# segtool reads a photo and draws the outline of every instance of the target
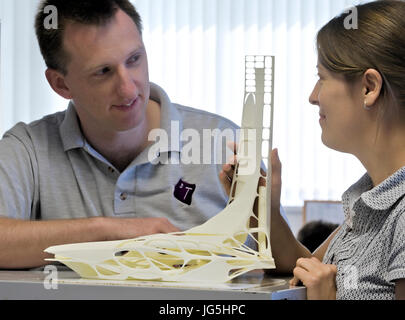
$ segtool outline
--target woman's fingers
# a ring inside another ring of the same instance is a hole
[[[229,160],[227,164],[225,164],[222,166],[222,170],[219,174],[219,177],[220,181],[224,188],[226,193],[229,195],[231,190],[233,176],[234,174],[234,165],[233,167],[234,160]]]
[[[289,281],[289,285],[292,286],[297,286],[302,285],[302,282],[295,276]]]
[[[272,178],[272,200],[271,200],[273,208],[280,208],[281,186],[281,173],[282,167],[281,162],[278,155],[278,149],[274,149],[271,154]],[[229,158],[227,163],[222,166],[222,170],[219,175],[220,181],[228,195],[230,194],[233,176],[234,176],[235,165],[237,162],[237,158],[236,154],[238,146],[235,142],[227,142],[227,146],[233,151],[234,155]],[[261,168],[261,174],[262,176],[259,181],[259,186],[266,186],[266,182],[265,178],[267,174]]]
[[[324,264],[316,258],[312,257],[313,258],[301,258],[297,260],[296,266],[293,271],[294,277],[290,282],[290,285],[296,286],[300,281],[307,287],[307,296],[308,300],[336,299],[336,279],[337,267],[334,265]]]
[[[236,154],[238,145],[234,142],[230,141],[232,142],[227,142],[227,146],[231,149],[234,154],[234,155],[229,158],[227,163],[222,166],[222,170],[219,174],[219,177],[220,181],[224,188],[226,193],[229,195],[231,190],[232,182],[232,181],[234,174],[235,165],[237,161],[236,158]]]
[[[294,279],[293,277],[294,285],[295,286],[296,286],[301,283],[305,285],[307,280],[311,275],[312,274],[305,269],[297,266],[298,267],[295,267],[293,271]]]
[[[232,184],[230,179],[224,170],[222,170],[219,174],[219,178],[222,185],[225,190],[225,191],[229,196],[231,188],[231,184]]]
[[[300,267],[308,271],[310,271],[318,267],[323,264],[316,258],[314,257],[310,258],[301,258],[297,260],[296,265],[298,267]]]
[[[307,259],[309,258],[301,258],[297,260],[296,265],[296,266],[293,271],[294,277],[294,278],[290,280],[290,285],[295,286],[300,285],[298,284],[302,283],[306,284],[310,278],[314,275],[314,271],[316,271],[322,264],[318,259],[313,257],[314,258]]]
[[[236,142],[232,141],[228,141],[227,143],[227,147],[235,154],[237,153],[238,145]]]
[[[282,173],[282,165],[278,155],[278,149],[274,149],[271,154],[271,158],[272,174],[271,178],[272,182],[271,191],[271,200],[272,208],[277,209],[281,208],[280,207],[280,201],[281,193],[282,181],[281,177]]]

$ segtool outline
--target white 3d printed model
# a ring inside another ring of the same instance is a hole
[[[223,283],[254,269],[271,269],[275,267],[271,252],[269,232],[270,228],[270,188],[259,186],[259,179],[266,179],[266,186],[270,186],[271,177],[270,154],[272,147],[274,68],[274,57],[262,56],[246,56],[246,75],[245,98],[241,133],[235,170],[229,202],[225,209],[204,224],[181,233],[151,235],[129,240],[72,244],[49,247],[44,252],[55,254],[55,258],[46,260],[61,262],[85,278],[116,280],[134,280],[188,282],[210,282]],[[269,169],[266,178],[261,174],[262,161],[266,163]],[[253,213],[256,206],[257,216]],[[246,244],[253,243],[252,248]],[[262,151],[262,155],[255,150]]]

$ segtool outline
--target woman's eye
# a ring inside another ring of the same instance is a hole
[[[321,75],[317,75],[318,81],[318,83],[322,83],[324,79]]]

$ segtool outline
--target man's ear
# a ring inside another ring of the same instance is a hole
[[[372,108],[376,103],[379,97],[380,97],[383,81],[381,74],[376,70],[374,69],[369,69],[364,73],[363,77],[362,82],[364,94],[364,99],[366,106],[367,107]]]
[[[68,100],[72,99],[72,94],[71,96],[70,90],[67,86],[65,82],[65,77],[63,74],[56,70],[48,68],[45,73],[48,82],[54,91],[58,94],[64,98]]]

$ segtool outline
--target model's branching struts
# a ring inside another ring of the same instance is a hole
[[[56,258],[47,260],[62,262],[84,278],[123,280],[143,280],[189,282],[225,282],[254,269],[270,269],[275,267],[271,252],[270,239],[270,190],[271,168],[269,158],[272,147],[273,110],[274,98],[274,57],[256,56],[247,56],[246,61],[246,77],[245,96],[241,134],[237,154],[237,162],[229,202],[225,209],[204,224],[181,233],[151,235],[129,240],[72,244],[50,247],[44,251],[54,254]],[[266,176],[263,166],[265,162],[269,169]]]

